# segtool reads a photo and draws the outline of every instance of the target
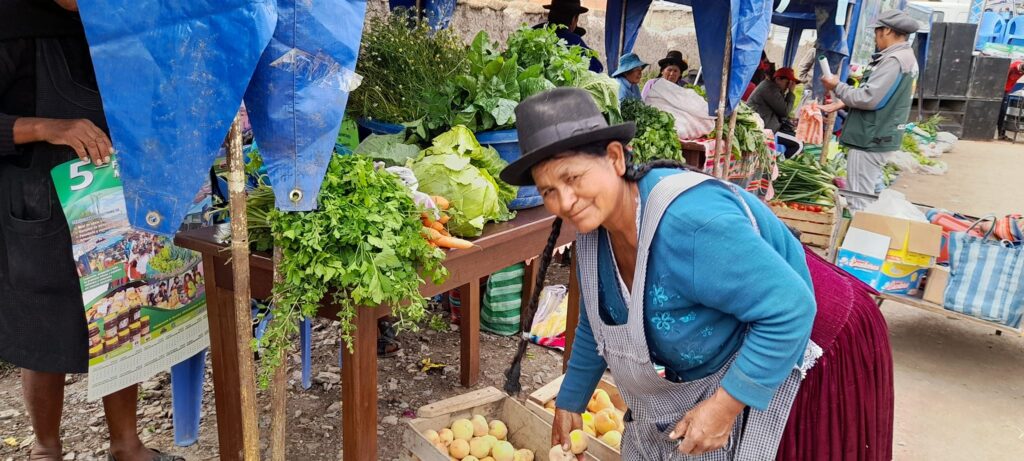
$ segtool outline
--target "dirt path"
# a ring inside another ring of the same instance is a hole
[[[888,302],[882,309],[889,324],[895,363],[896,423],[894,454],[896,460],[1024,460],[1024,338],[1007,335],[996,336],[994,329]],[[1024,145],[999,142],[964,142],[941,159],[949,164],[949,171],[945,176],[903,175],[894,186],[913,201],[972,215],[1024,213]]]
[[[952,152],[940,158],[949,165],[949,172],[943,176],[925,175],[902,175],[892,187],[905,194],[911,201],[956,211],[973,216],[982,216],[989,213],[1000,215],[1012,213],[1024,213],[1024,143],[959,141]]]

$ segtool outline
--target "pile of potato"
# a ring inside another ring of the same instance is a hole
[[[445,428],[440,431],[428,430],[422,433],[434,446],[444,454],[455,460],[466,461],[533,461],[534,453],[527,449],[516,449],[507,439],[508,429],[504,422],[496,419],[489,422],[481,415],[475,415],[470,419],[460,419],[453,422],[449,428]]]
[[[615,408],[607,392],[602,389],[597,389],[592,396],[588,404],[587,411],[582,415],[584,432],[602,441],[615,449],[620,449],[621,440],[624,429],[623,412]],[[555,399],[546,403],[545,407],[548,412],[554,414],[555,406]]]

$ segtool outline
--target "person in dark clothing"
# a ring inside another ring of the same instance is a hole
[[[79,157],[100,166],[107,163],[112,151],[87,43],[75,0],[4,0],[0,6],[0,199],[0,358],[21,368],[22,392],[35,437],[30,460],[63,460],[60,429],[66,373],[88,372],[88,330],[75,262],[72,253],[70,232],[50,175],[52,167]],[[137,384],[102,398],[110,435],[109,461],[171,461],[183,458],[161,454],[145,447],[137,434]]]
[[[794,101],[794,89],[798,82],[791,68],[783,68],[776,71],[772,79],[765,79],[760,83],[751,95],[748,101],[748,105],[761,116],[765,124],[765,128],[777,132],[787,123],[789,113]]]
[[[778,70],[771,79],[764,79],[751,94],[746,103],[763,119],[766,128],[785,136],[779,136],[779,141],[785,148],[786,155],[790,156],[798,152],[803,147],[793,136],[795,132],[793,125],[789,118],[789,114],[795,100],[794,89],[799,82],[792,68],[785,67]]]
[[[997,122],[998,134],[999,139],[1003,141],[1011,141],[1010,137],[1006,136],[1005,121],[1008,110],[1010,98],[1014,87],[1021,78],[1024,77],[1024,60],[1017,60],[1012,62],[1009,68],[1006,82],[1004,90],[1004,98],[999,113]]]
[[[558,29],[556,33],[558,37],[566,41],[569,46],[579,46],[588,50],[592,49],[584,41],[582,37],[586,32],[582,27],[578,27],[579,16],[589,11],[589,9],[580,5],[580,0],[553,0],[551,4],[543,6],[549,11],[546,23],[537,24],[535,28],[545,27],[550,24],[566,26]],[[604,71],[603,65],[597,57],[592,57],[589,68],[593,72],[600,73]]]

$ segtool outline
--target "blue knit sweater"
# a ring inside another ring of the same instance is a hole
[[[737,358],[722,380],[722,386],[731,396],[756,409],[766,409],[779,385],[802,360],[817,307],[802,245],[759,199],[745,192],[740,192],[756,218],[761,233],[756,232],[736,194],[720,183],[706,182],[685,192],[669,206],[654,236],[649,257],[644,300],[645,333],[653,362],[665,366],[667,374],[688,382],[717,372],[738,350]],[[598,353],[589,318],[582,307],[567,373],[556,402],[559,408],[582,413],[607,365]],[[628,316],[607,234],[602,229],[599,247],[599,286],[582,286],[581,290],[598,290],[601,317],[607,324],[624,325]],[[641,207],[658,180],[680,171],[656,168],[640,181]]]

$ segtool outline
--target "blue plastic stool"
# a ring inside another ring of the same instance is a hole
[[[201,420],[201,412],[205,371],[205,361],[207,350],[206,349],[171,368],[171,382],[173,417],[174,437],[175,445],[183,447],[191,446],[197,442]],[[302,353],[302,387],[308,390],[311,386],[311,321],[307,318],[300,323],[300,345]],[[255,336],[258,342],[263,336],[272,316],[268,314],[257,325]],[[255,319],[259,309],[254,304],[252,314]]]
[[[199,434],[205,365],[207,350],[205,349],[190,358],[171,367],[171,382],[174,436],[175,444],[182,447],[189,446],[197,442]]]

